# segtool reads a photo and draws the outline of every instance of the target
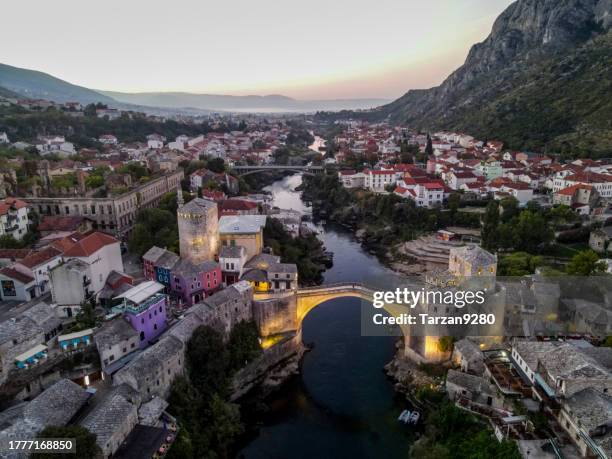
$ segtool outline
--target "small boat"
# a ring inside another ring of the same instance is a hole
[[[407,423],[410,417],[411,413],[409,410],[403,410],[398,418],[399,423],[400,422]]]
[[[417,411],[413,411],[410,415],[409,419],[409,423],[416,425],[418,422],[420,415],[421,414]]]

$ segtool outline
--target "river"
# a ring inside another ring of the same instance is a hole
[[[239,457],[268,459],[307,458],[370,458],[374,457],[407,458],[411,437],[409,429],[397,422],[398,414],[407,406],[396,396],[392,385],[383,372],[383,366],[393,358],[396,337],[362,337],[360,325],[360,300],[353,298],[341,298],[326,302],[310,312],[303,322],[303,340],[313,348],[303,359],[301,375],[288,383],[268,401],[270,409],[263,417],[259,432],[239,453]],[[327,249],[334,252],[334,266],[324,273],[325,283],[348,281],[354,282],[394,275],[373,256],[364,251],[352,235],[341,228],[325,225],[321,236]],[[301,184],[301,176],[297,174],[278,181],[266,188],[273,196],[273,204],[279,207],[309,213],[309,208],[294,189]]]

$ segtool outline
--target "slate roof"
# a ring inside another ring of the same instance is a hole
[[[276,263],[271,265],[268,269],[268,273],[282,273],[295,274],[298,272],[297,269],[297,265],[292,263]]]
[[[155,374],[163,364],[172,356],[183,352],[183,343],[177,337],[170,335],[166,335],[156,343],[145,350],[121,369],[117,373],[115,377],[123,373],[130,373],[136,380],[139,387],[144,386],[147,378]]]
[[[99,445],[106,445],[119,426],[131,415],[136,415],[137,410],[136,406],[128,401],[122,395],[113,393],[103,399],[80,423],[84,427],[97,436],[96,441]]]
[[[77,384],[67,379],[61,379],[39,395],[33,401],[29,403],[24,412],[25,417],[40,420],[43,425],[65,425],[70,421],[89,398],[90,394]]]
[[[242,246],[222,246],[219,254],[219,258],[242,258],[247,250]]]
[[[497,262],[496,256],[478,246],[472,244],[457,248],[452,248],[451,251],[452,254],[460,257],[474,265],[486,266]]]
[[[481,377],[458,371],[449,368],[446,378],[447,383],[452,383],[476,393],[484,393],[491,394],[495,393],[495,390],[487,380]]]
[[[143,260],[149,261],[154,263],[157,262],[160,257],[166,253],[166,249],[161,248],[156,246],[152,246],[142,257]]]
[[[607,456],[612,456],[612,432],[609,427],[603,435],[598,435],[593,432],[597,427],[604,425],[609,425],[612,421],[612,396],[600,392],[592,388],[586,388],[574,394],[565,401],[565,405],[570,409],[572,418],[580,423],[580,425],[586,432],[590,434],[594,442],[596,443],[606,452]]]
[[[121,341],[127,340],[138,335],[138,333],[127,321],[120,317],[116,317],[110,321],[104,323],[103,326],[94,333],[94,338],[95,342],[102,346],[106,346],[115,344]]]
[[[232,216],[224,216],[219,219],[219,234],[250,234],[259,232],[265,226],[266,220],[266,215],[234,215]]]
[[[217,204],[213,201],[207,199],[199,198],[195,198],[187,203],[181,207],[181,211],[195,213],[207,213],[207,210],[213,208],[217,208]]]

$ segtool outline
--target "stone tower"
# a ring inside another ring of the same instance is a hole
[[[179,234],[180,252],[181,258],[188,260],[195,264],[205,261],[213,260],[217,251],[219,240],[218,217],[217,205],[215,202],[200,198],[195,198],[188,203],[179,207],[177,213]]]

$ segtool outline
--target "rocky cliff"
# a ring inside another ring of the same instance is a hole
[[[562,137],[588,128],[578,118],[572,107],[567,115],[554,108],[556,96],[565,96],[563,87],[557,88],[562,92],[538,101],[541,117],[558,117],[563,127],[553,127],[550,132],[541,124],[533,132],[539,139],[530,145],[522,139],[530,137],[530,120],[524,118],[524,112],[532,116],[530,107],[523,107],[524,99],[540,89],[547,89],[542,84],[553,84],[560,79],[572,86],[578,81],[573,90],[582,94],[568,105],[589,104],[580,109],[581,116],[603,108],[588,97],[589,85],[596,83],[590,89],[600,97],[607,98],[607,114],[611,114],[609,96],[612,68],[610,31],[612,22],[612,0],[519,0],[512,4],[496,19],[489,37],[472,47],[464,64],[447,78],[440,86],[425,90],[411,90],[399,99],[374,111],[377,118],[387,117],[393,121],[407,122],[417,127],[432,129],[440,128],[463,129],[481,136],[502,137],[505,133],[496,131],[493,126],[504,103],[513,102],[512,110],[505,122],[528,129],[523,137],[507,139],[517,147],[544,148],[565,141]],[[607,137],[612,127],[598,125],[593,129],[598,132],[603,128]],[[598,146],[602,153],[612,148],[612,137],[605,146]],[[501,100],[511,94],[515,97],[511,102]],[[538,81],[538,75],[546,77]]]

